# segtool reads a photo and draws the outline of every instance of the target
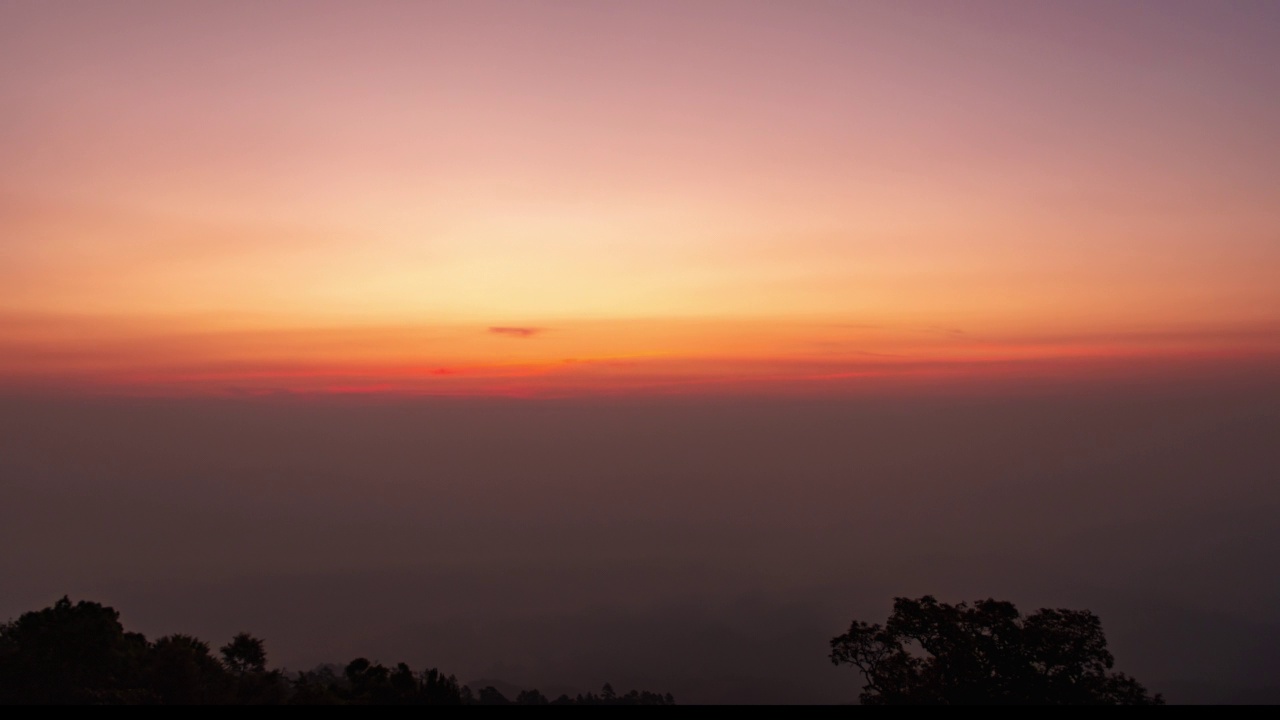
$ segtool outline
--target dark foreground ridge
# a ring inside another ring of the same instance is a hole
[[[322,668],[307,673],[268,669],[264,641],[244,632],[219,649],[220,658],[212,655],[209,644],[189,635],[169,635],[150,642],[140,633],[125,632],[116,610],[91,601],[72,602],[65,596],[51,607],[27,613],[0,628],[0,704],[158,704],[191,705],[237,704],[362,705],[492,705],[496,704],[555,705],[674,705],[672,695],[635,690],[619,695],[607,683],[600,692],[548,699],[538,690],[524,690],[511,700],[491,686],[474,690],[434,668],[418,673],[402,662],[392,669],[359,657],[340,669]]]

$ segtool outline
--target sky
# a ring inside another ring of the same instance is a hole
[[[0,5],[0,348],[0,386],[16,389],[178,396],[246,393],[531,395],[846,392],[944,377],[981,380],[1063,374],[1080,361],[1271,360],[1280,348],[1279,150],[1272,133],[1280,121],[1274,3],[706,2],[396,2],[42,3],[11,0]]]
[[[596,692],[602,683],[674,693],[680,702],[854,702],[859,683],[827,660],[828,642],[854,619],[882,621],[900,594],[1098,611],[1120,668],[1176,702],[1280,702],[1280,594],[1272,554],[1280,536],[1280,86],[1280,4],[1268,0],[1076,2],[738,0],[334,2],[0,0],[0,622],[68,595],[115,605],[130,630],[194,633],[216,646],[243,630],[265,638],[271,663],[298,670],[361,656],[549,691]]]

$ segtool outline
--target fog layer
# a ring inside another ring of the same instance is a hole
[[[153,635],[184,631],[220,643],[242,629],[266,638],[271,664],[298,670],[357,657],[440,667],[465,681],[494,680],[557,691],[636,687],[674,693],[680,701],[846,702],[857,698],[857,675],[827,662],[827,641],[855,619],[883,620],[895,595],[933,594],[947,601],[1006,598],[1027,612],[1043,606],[1089,608],[1100,614],[1120,668],[1173,701],[1280,700],[1280,584],[1273,553],[1280,545],[1280,388],[1274,384],[1203,382],[1176,388],[1093,388],[986,398],[874,398],[827,400],[242,400],[0,399],[0,621],[67,595],[115,605],[127,627]]]

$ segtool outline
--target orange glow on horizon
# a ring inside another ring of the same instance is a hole
[[[75,330],[111,331],[111,322],[21,323],[11,319],[0,345],[0,390],[58,390],[96,394],[177,396],[322,395],[567,397],[658,394],[843,395],[920,388],[980,388],[992,391],[1030,381],[1075,382],[1099,377],[1116,379],[1266,367],[1280,357],[1280,332],[1267,326],[1231,330],[1061,336],[1041,336],[1026,332],[1000,337],[932,327],[894,328],[769,321],[629,321],[481,327],[454,326],[189,332],[164,331],[164,325],[114,328],[115,335],[86,344]]]

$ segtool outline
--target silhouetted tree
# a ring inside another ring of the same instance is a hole
[[[504,696],[500,691],[491,686],[486,686],[477,692],[475,703],[479,705],[506,705],[511,704],[509,699]]]
[[[1152,697],[1136,680],[1123,674],[1110,672],[1113,663],[1098,617],[1087,611],[1041,610],[1024,618],[1011,603],[989,600],[951,605],[927,596],[918,599],[896,598],[892,614],[884,626],[854,621],[846,633],[831,639],[831,662],[856,666],[866,680],[859,699],[865,704],[1163,704],[1160,694]]]
[[[264,642],[247,633],[242,632],[236,635],[231,642],[220,648],[224,663],[228,669],[237,674],[254,673],[264,672],[266,667],[266,655]]]
[[[268,671],[266,665],[266,653],[264,641],[244,632],[238,634],[226,645],[220,648],[224,664],[233,676],[232,694],[228,702],[250,705],[271,705],[284,703],[289,693],[289,685],[280,671]]]
[[[295,684],[295,698],[293,702],[297,704],[326,704],[334,702],[357,705],[456,705],[464,703],[463,692],[454,676],[447,676],[434,667],[418,675],[406,663],[399,663],[393,670],[363,658],[358,658],[347,665],[341,678],[326,670],[300,674]]]
[[[640,691],[632,690],[621,696],[617,695],[611,684],[606,683],[602,688],[600,696],[590,692],[571,699],[564,695],[549,704],[604,705],[674,705],[675,701],[671,694],[663,695],[646,691]]]
[[[539,691],[535,689],[531,690],[525,690],[519,693],[515,701],[516,705],[547,705],[549,700]]]
[[[292,691],[288,701],[291,705],[336,705],[343,704],[343,700],[341,686],[342,680],[333,670],[331,666],[324,666],[308,672],[299,672],[292,683]]]
[[[193,637],[185,635],[170,635],[159,639],[151,646],[147,662],[147,684],[164,704],[192,705],[224,703],[232,681],[225,668],[211,655],[209,645]]]
[[[460,705],[462,701],[458,680],[453,676],[446,676],[437,669],[433,668],[422,673],[420,677],[420,696],[423,705]]]
[[[347,699],[349,703],[366,705],[375,704],[388,704],[394,695],[390,683],[390,671],[380,664],[375,664],[364,658],[357,658],[348,664],[344,671],[344,675],[348,683],[349,690]]]
[[[73,604],[65,595],[51,607],[23,614],[18,620],[0,627],[0,700],[9,703],[57,704],[78,703],[117,703],[154,701],[154,697],[142,690],[141,667],[148,648],[144,637],[134,633],[125,633],[116,610],[96,603],[82,601]]]

